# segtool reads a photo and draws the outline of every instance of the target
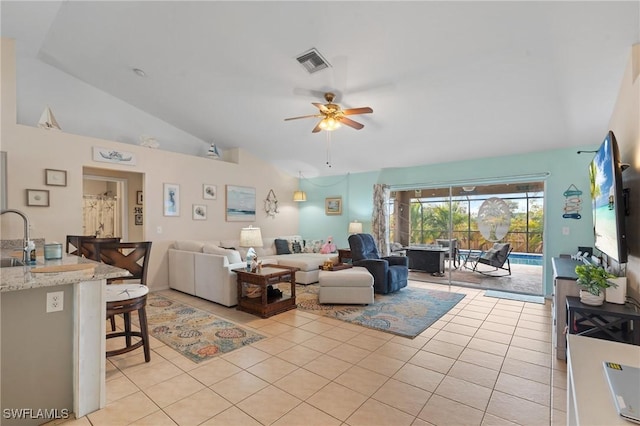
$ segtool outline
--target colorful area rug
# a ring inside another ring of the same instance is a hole
[[[149,293],[147,300],[147,317],[150,334],[188,358],[197,363],[234,350],[258,341],[266,337],[219,318],[206,311],[180,303],[162,296]]]
[[[310,285],[306,286],[297,286],[296,293],[297,307],[303,310],[390,333],[407,337],[414,338],[439,319],[464,298],[465,294],[432,290],[413,287],[406,287],[395,293],[386,295],[375,294],[374,305],[319,305],[317,293],[319,289],[318,285]]]

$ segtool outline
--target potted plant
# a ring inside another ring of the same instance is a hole
[[[609,287],[616,287],[616,284],[608,281],[611,278],[616,277],[601,267],[591,264],[577,265],[575,271],[577,275],[577,285],[581,288],[580,293],[580,299],[582,303],[594,306],[598,306],[603,304],[605,296],[605,289]]]

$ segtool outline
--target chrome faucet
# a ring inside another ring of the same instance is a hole
[[[3,210],[0,210],[0,215],[7,213],[14,213],[22,217],[24,224],[24,233],[23,256],[23,261],[26,265],[30,260],[30,254],[28,249],[28,245],[30,240],[29,231],[29,220],[26,214],[16,209],[7,209]]]

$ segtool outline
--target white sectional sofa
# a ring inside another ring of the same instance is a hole
[[[237,281],[236,274],[231,270],[246,267],[246,248],[240,248],[238,240],[213,240],[209,241],[181,240],[173,243],[168,251],[169,265],[169,287],[193,295],[227,306],[237,306]],[[337,253],[325,254],[309,252],[286,254],[277,254],[275,242],[276,238],[263,238],[263,247],[255,247],[258,258],[266,264],[270,263],[300,268],[296,273],[296,282],[300,284],[310,284],[318,281],[320,267],[328,258],[337,264]],[[300,236],[280,237],[290,241],[301,241]]]

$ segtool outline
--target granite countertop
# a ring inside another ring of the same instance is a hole
[[[97,280],[123,277],[130,275],[127,270],[90,260],[85,258],[72,255],[63,254],[63,258],[55,260],[46,260],[41,256],[37,256],[35,265],[20,266],[0,268],[0,292],[16,291],[43,287],[72,284],[84,281],[93,281]],[[78,264],[95,264],[95,270],[72,271],[62,272],[40,273],[31,273],[32,269],[48,266],[67,265],[75,265]],[[6,250],[2,250],[2,257],[10,257],[10,255]]]

